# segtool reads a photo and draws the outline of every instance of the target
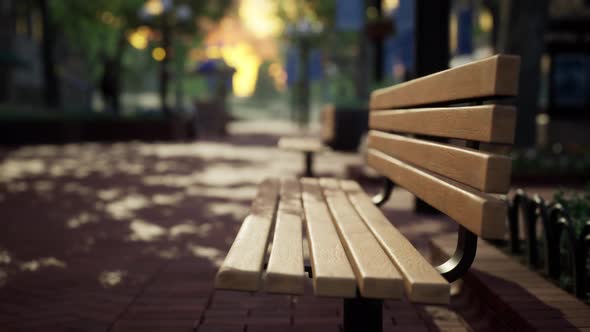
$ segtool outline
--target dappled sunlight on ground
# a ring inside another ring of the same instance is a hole
[[[83,143],[79,144],[28,146],[2,150],[0,157],[0,208],[5,226],[0,234],[0,287],[32,280],[32,273],[58,278],[76,278],[81,284],[113,289],[126,287],[145,279],[145,275],[172,260],[192,259],[199,268],[214,273],[244,217],[256,192],[256,184],[268,176],[293,176],[302,171],[303,159],[299,154],[279,150],[275,147],[278,137],[273,134],[257,132],[258,127],[232,125],[229,131],[234,134],[225,140],[184,143],[144,143],[138,142],[110,144]],[[326,169],[325,174],[344,174],[347,164],[355,160],[335,153],[329,153],[318,157],[317,169]],[[265,128],[278,130],[289,127],[277,125]],[[287,132],[294,133],[292,126]]]
[[[258,182],[269,176],[295,176],[301,174],[304,164],[302,154],[276,149],[276,143],[280,135],[297,133],[292,125],[272,124],[231,124],[229,137],[223,139],[185,143],[68,144],[61,146],[31,146],[0,150],[0,208],[2,219],[0,238],[0,300],[20,305],[19,319],[28,320],[42,309],[57,317],[69,317],[63,330],[111,330],[112,324],[144,295],[159,294],[158,302],[140,302],[158,314],[162,311],[161,299],[165,298],[168,304],[184,309],[184,303],[204,303],[211,294],[213,278],[249,209]],[[448,224],[437,223],[438,217],[420,217],[411,213],[413,197],[407,192],[397,187],[392,200],[384,206],[384,213],[423,250],[425,236],[449,230]],[[320,176],[347,177],[349,167],[363,164],[361,155],[326,152],[316,156],[315,171]],[[371,192],[377,192],[379,181],[360,178],[361,184]],[[43,322],[49,322],[46,317],[36,317]]]

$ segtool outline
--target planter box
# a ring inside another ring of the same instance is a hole
[[[345,151],[356,151],[359,145],[361,139],[368,129],[368,108],[345,107],[330,105],[326,105],[321,113],[321,138],[323,143],[329,146],[334,150]]]

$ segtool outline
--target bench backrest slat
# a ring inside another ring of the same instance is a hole
[[[418,197],[449,216],[479,236],[487,238],[502,238],[504,234],[504,228],[503,221],[506,215],[506,207],[503,201],[489,194],[484,193],[434,174],[420,169],[377,150],[370,149],[368,155],[368,164],[381,173],[389,177],[392,181],[408,190]]]
[[[373,129],[403,133],[462,139],[491,143],[512,144],[514,139],[514,131],[516,123],[516,110],[513,106],[487,105],[480,106],[412,109],[385,111],[374,111],[369,114],[369,126]]]
[[[485,192],[494,193],[506,193],[509,188],[509,177],[511,169],[511,160],[507,156],[489,153],[471,149],[411,138],[379,131],[370,131],[368,138],[368,147],[376,149],[403,161],[419,166],[425,169]]]
[[[430,137],[454,138],[475,142],[513,144],[516,119],[515,107],[499,105],[456,106],[457,103],[474,102],[481,103],[487,100],[517,95],[520,57],[507,55],[498,55],[492,57],[387,88],[374,91],[371,97],[371,111],[369,117],[368,164],[397,184],[403,187],[478,235],[487,238],[500,238],[504,236],[505,203],[489,193],[502,194],[509,190],[511,162],[508,157],[471,148],[429,141]],[[405,133],[416,137],[405,137]],[[474,148],[478,144],[468,144]]]
[[[372,93],[370,105],[371,110],[401,108],[452,102],[460,102],[506,96],[516,96],[518,92],[518,80],[520,61],[519,56],[503,55],[497,55],[492,57],[433,74],[391,87],[376,90]]]

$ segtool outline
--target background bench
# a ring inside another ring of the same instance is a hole
[[[349,180],[327,179],[268,179],[262,182],[250,213],[242,225],[216,278],[216,288],[291,294],[302,294],[307,275],[313,278],[314,295],[344,297],[344,331],[380,331],[382,322],[382,299],[400,299],[404,292],[412,302],[446,304],[449,300],[449,282],[461,277],[473,262],[477,245],[477,237],[503,238],[505,227],[506,203],[495,195],[508,191],[511,164],[507,157],[477,150],[480,142],[495,144],[511,144],[514,136],[515,108],[482,103],[486,100],[517,95],[519,57],[500,55],[374,92],[371,98],[370,127],[367,163],[389,179],[388,191],[394,182],[452,218],[460,225],[457,247],[450,260],[434,268],[387,219],[357,183]],[[461,140],[459,146],[428,140],[432,136]],[[304,236],[309,248],[309,265],[303,253]],[[269,239],[273,239],[268,257]],[[478,105],[465,105],[469,101]]]
[[[303,153],[304,157],[304,176],[309,177],[314,176],[313,169],[314,157],[315,153],[321,152],[328,149],[319,139],[303,137],[282,137],[278,143],[278,147],[281,149],[293,151]]]

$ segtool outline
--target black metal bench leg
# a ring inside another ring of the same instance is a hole
[[[343,332],[382,332],[382,305],[383,307],[382,300],[378,299],[373,299],[361,298],[357,291],[357,297],[348,299],[345,298],[343,302]]]
[[[305,177],[313,177],[313,165],[314,153],[312,152],[305,152]]]
[[[385,178],[384,183],[384,185],[381,193],[377,195],[372,198],[373,204],[374,204],[379,207],[381,206],[389,200],[391,196],[391,194],[394,188],[394,184],[389,178]]]

